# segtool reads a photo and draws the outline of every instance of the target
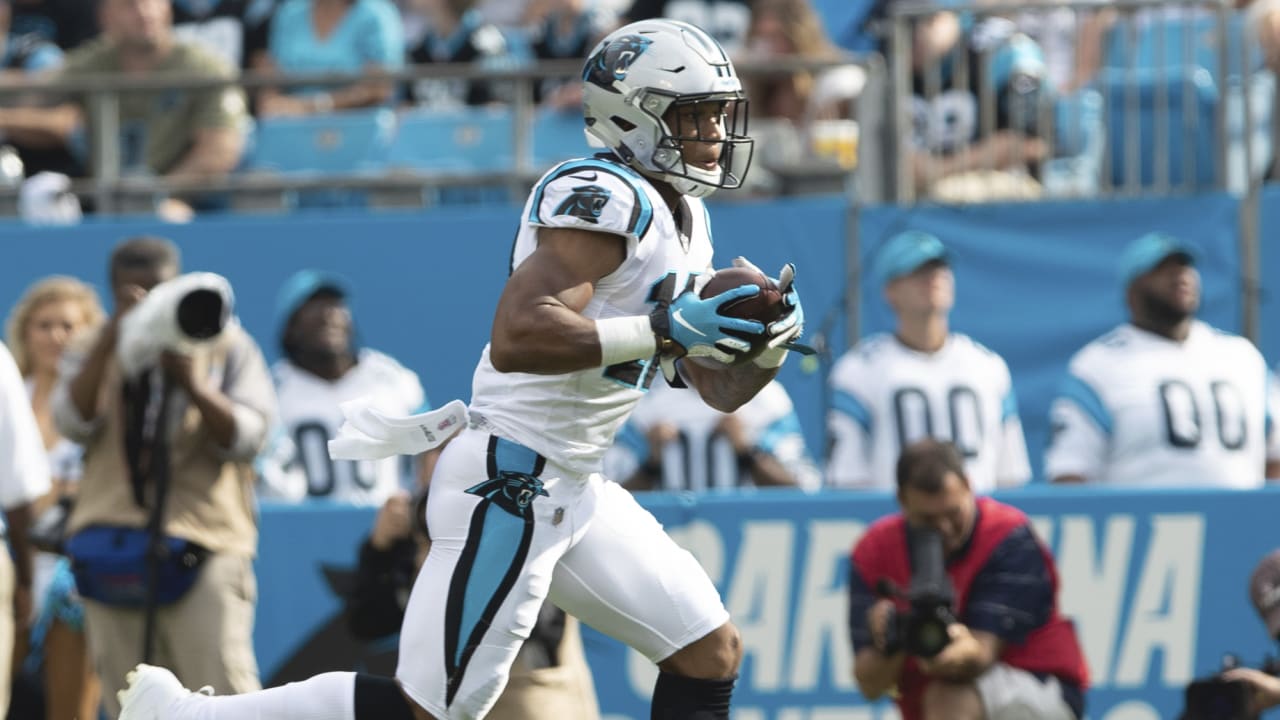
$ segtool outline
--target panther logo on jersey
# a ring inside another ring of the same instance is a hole
[[[593,224],[597,223],[605,204],[609,201],[611,194],[609,190],[600,186],[592,184],[574,187],[571,195],[559,205],[553,214],[577,217]]]
[[[614,86],[614,82],[624,80],[632,64],[653,41],[640,35],[625,35],[600,48],[588,61],[584,70],[583,80],[591,82],[611,92],[620,92]]]

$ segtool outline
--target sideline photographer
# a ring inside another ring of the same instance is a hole
[[[1237,717],[1255,717],[1264,710],[1280,705],[1280,678],[1273,673],[1277,669],[1273,662],[1269,668],[1233,667],[1210,679],[1193,683],[1187,694],[1187,708],[1180,720],[1197,720],[1202,717],[1228,717],[1223,712],[1224,706]],[[1255,568],[1251,576],[1249,586],[1250,597],[1254,606],[1272,639],[1280,641],[1280,550],[1274,550],[1264,557]],[[1233,686],[1241,683],[1247,689],[1239,694]]]
[[[120,711],[115,689],[125,686],[125,674],[154,649],[153,661],[172,667],[186,683],[213,686],[219,694],[251,691],[259,687],[252,635],[256,589],[252,561],[257,545],[251,461],[262,447],[276,408],[272,383],[259,347],[231,318],[229,288],[220,293],[183,280],[177,246],[163,238],[144,237],[127,240],[112,250],[109,269],[116,314],[71,343],[53,402],[54,419],[64,436],[85,446],[85,458],[79,494],[68,522],[67,551],[86,610],[86,632],[93,661],[105,689],[103,700],[110,718]]]
[[[896,688],[896,699],[904,720],[968,720],[1036,717],[1045,720],[1069,720],[1083,717],[1088,670],[1072,624],[1057,613],[1057,576],[1052,557],[1036,537],[1024,513],[990,498],[975,498],[965,475],[963,457],[953,444],[926,439],[905,447],[897,463],[897,499],[902,512],[880,519],[870,527],[853,548],[849,595],[849,625],[855,656],[854,677],[863,695],[873,700]]]

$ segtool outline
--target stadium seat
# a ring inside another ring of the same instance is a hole
[[[314,176],[381,171],[385,166],[389,147],[394,136],[396,120],[394,112],[384,107],[301,117],[257,119],[243,171],[248,173]],[[362,191],[336,190],[312,190],[286,193],[281,203],[284,208],[366,207],[368,198]],[[242,197],[233,202],[242,210],[263,209],[262,198]]]
[[[391,147],[391,167],[424,171],[450,172],[483,171],[501,172],[514,168],[514,119],[510,109],[470,108],[456,110],[413,110],[401,116],[398,130]]]
[[[259,119],[256,126],[253,148],[249,154],[248,169],[290,173],[345,173],[380,170],[385,166],[395,130],[396,120],[394,112],[385,108],[347,111],[315,116]]]
[[[1134,172],[1139,187],[1150,188],[1166,176],[1170,188],[1205,190],[1217,185],[1215,149],[1215,129],[1217,106],[1221,101],[1218,89],[1207,69],[1196,68],[1163,68],[1128,71],[1111,69],[1102,71],[1097,85],[1104,98],[1108,149],[1106,159],[1109,164],[1111,184],[1126,188],[1130,172]],[[1164,146],[1157,147],[1157,118],[1163,115]],[[1136,168],[1129,168],[1130,142],[1138,142]],[[1157,174],[1158,157],[1167,170]],[[1131,98],[1136,102],[1131,109],[1128,104]]]
[[[1054,104],[1054,156],[1045,162],[1042,172],[1042,184],[1048,197],[1094,197],[1099,190],[1103,154],[1105,150],[1105,128],[1103,122],[1102,95],[1095,90],[1085,89],[1057,98]]]
[[[1105,43],[1105,67],[1120,69],[1132,67],[1139,69],[1200,67],[1206,69],[1218,84],[1229,78],[1237,78],[1261,68],[1263,59],[1258,43],[1249,36],[1244,12],[1236,11],[1227,15],[1225,26],[1225,39],[1227,51],[1225,72],[1222,66],[1217,15],[1206,12],[1189,12],[1185,10],[1161,17],[1153,16],[1159,10],[1153,10],[1116,23],[1108,32]]]

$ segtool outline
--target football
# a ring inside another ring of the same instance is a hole
[[[762,288],[759,294],[731,301],[721,308],[721,314],[737,318],[756,320],[766,325],[779,319],[785,312],[782,293],[775,282],[757,270],[735,266],[717,271],[700,291],[700,297],[705,299],[747,284],[753,284]],[[736,358],[732,365],[739,365],[751,361],[765,349],[764,343],[758,343],[747,353]],[[710,368],[723,368],[726,364],[707,358],[693,358],[699,365]]]
[[[747,284],[754,284],[762,288],[759,294],[732,301],[721,309],[722,314],[743,319],[754,319],[766,324],[776,321],[783,315],[785,310],[782,293],[774,281],[757,270],[739,267],[730,267],[716,272],[701,290],[700,296],[705,299]]]

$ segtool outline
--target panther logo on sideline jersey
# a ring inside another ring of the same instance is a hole
[[[600,48],[588,61],[584,70],[583,80],[591,82],[611,92],[620,92],[614,86],[614,82],[624,80],[632,64],[653,41],[640,35],[625,35]]]
[[[598,185],[590,184],[574,187],[572,194],[559,205],[553,214],[558,215],[567,215],[580,218],[596,225],[604,207],[611,197],[610,191]]]

